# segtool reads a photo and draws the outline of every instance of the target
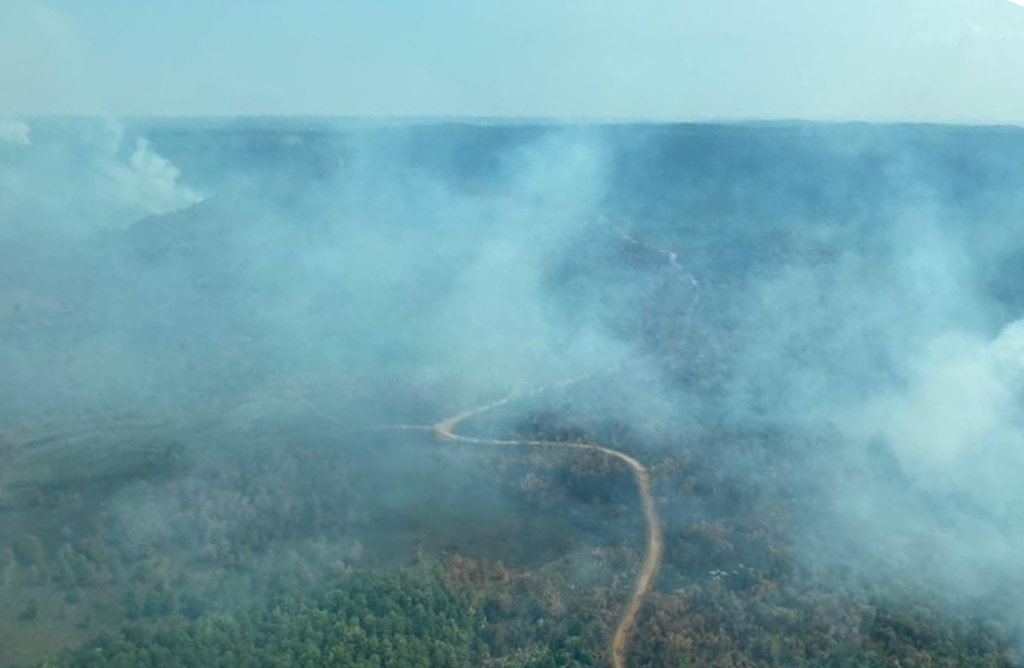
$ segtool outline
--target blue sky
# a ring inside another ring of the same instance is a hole
[[[122,115],[317,114],[371,116],[480,116],[683,120],[781,118],[886,120],[905,119],[1024,123],[1024,8],[1005,0],[874,0],[838,2],[815,0],[377,0],[318,2],[307,0],[135,0],[0,0],[0,114],[76,113]]]

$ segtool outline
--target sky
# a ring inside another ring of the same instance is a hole
[[[121,0],[0,0],[0,115],[6,118],[53,114],[116,116],[334,115],[368,117],[502,117],[583,120],[745,120],[749,119],[904,120],[1024,123],[1024,8],[1007,0],[872,0],[840,2],[797,0],[357,0],[148,0],[144,3]]]

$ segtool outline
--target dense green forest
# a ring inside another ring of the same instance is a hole
[[[642,529],[630,476],[616,465],[594,454],[523,448],[467,449],[379,436],[363,452],[311,445],[323,434],[270,435],[249,450],[161,475],[109,478],[52,489],[4,512],[0,661],[6,666],[106,667],[111,666],[607,666],[607,643],[636,570]],[[562,417],[565,408],[533,412],[510,427],[517,435],[605,441],[645,457],[666,523],[666,552],[656,591],[646,600],[627,658],[632,666],[972,667],[1017,665],[1018,633],[1008,606],[986,596],[968,605],[911,581],[859,576],[842,562],[808,559],[797,543],[806,520],[792,495],[792,477],[783,487],[715,462],[758,450],[785,436],[709,427],[671,450],[652,448],[623,424]],[[816,444],[789,435],[792,457],[815,469],[807,454]]]
[[[106,633],[45,666],[333,666],[356,667],[389,666],[414,668],[429,666],[454,667],[488,665],[519,666],[594,665],[594,637],[584,637],[586,624],[564,614],[545,625],[530,617],[531,609],[520,606],[511,610],[498,589],[480,597],[470,588],[447,583],[437,573],[406,571],[381,575],[361,573],[327,584],[325,590],[309,597],[278,597],[265,604],[191,620],[179,619],[163,623],[136,622],[115,633]],[[512,623],[521,614],[534,623]]]
[[[75,649],[40,665],[53,668],[158,667],[426,667],[496,666],[545,668],[602,665],[610,601],[592,595],[575,597],[568,605],[557,596],[544,598],[544,588],[528,574],[452,559],[448,563],[382,574],[360,572],[326,582],[318,592],[303,597],[279,596],[260,604],[192,619],[174,612],[174,606],[146,607],[146,619],[136,620],[115,631],[105,631]],[[644,620],[633,665],[656,666],[916,666],[1013,666],[1005,651],[1006,631],[998,625],[951,619],[926,611],[895,611],[812,592],[765,592],[772,587],[764,582],[755,593],[726,592],[719,586],[694,587],[657,596]]]

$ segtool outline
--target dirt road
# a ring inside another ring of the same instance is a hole
[[[471,444],[557,447],[593,451],[620,461],[627,465],[636,481],[646,523],[646,541],[643,561],[631,594],[612,639],[610,650],[613,668],[624,668],[628,640],[641,604],[655,577],[663,550],[661,526],[650,490],[647,470],[638,460],[627,454],[605,446],[589,443],[536,440],[495,439],[461,436],[453,431],[466,420],[527,396],[549,390],[553,386],[546,386],[525,394],[517,394],[458,414],[432,426],[432,432],[438,438],[443,440]],[[575,379],[558,384],[563,386],[579,380]]]

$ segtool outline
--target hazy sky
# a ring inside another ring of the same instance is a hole
[[[1024,8],[1005,0],[775,0],[287,0],[91,0],[0,0],[0,114],[78,113],[120,115],[329,114],[387,116],[511,116],[616,119],[719,119],[758,118],[970,120],[1024,122]]]

